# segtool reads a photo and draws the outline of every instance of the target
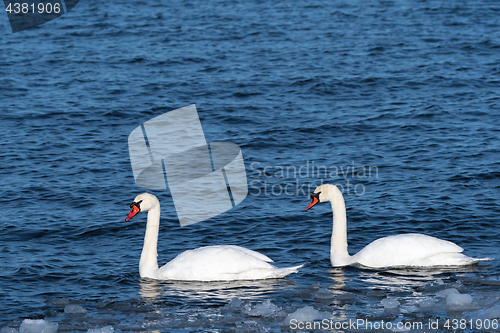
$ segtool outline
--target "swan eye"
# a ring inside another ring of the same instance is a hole
[[[130,204],[130,208],[133,208],[131,207],[135,206],[140,209],[140,204],[143,200],[138,201],[140,202],[133,202]]]
[[[319,197],[321,192],[316,192],[318,193],[312,193],[310,197],[311,197],[311,201],[310,203],[305,210],[307,211],[308,210],[320,202],[320,201]]]
[[[133,202],[130,206],[131,210],[127,217],[126,217],[125,221],[127,222],[141,211],[140,206],[141,201],[142,203],[142,200],[138,202]]]
[[[319,200],[319,195],[321,194],[321,190],[320,192],[314,193],[311,194],[311,199],[314,199],[315,198]]]

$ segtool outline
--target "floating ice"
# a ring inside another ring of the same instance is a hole
[[[69,300],[70,299],[62,297],[64,298],[54,298],[49,300],[49,302],[53,305],[60,306],[64,306],[69,304]]]
[[[111,326],[106,326],[99,329],[90,329],[86,332],[89,333],[112,333],[114,332],[114,328]]]
[[[238,330],[236,331],[239,333],[265,333],[270,331],[270,328],[262,326],[255,321],[253,320],[245,320],[247,321],[242,321],[235,324]]]
[[[386,298],[382,300],[381,301],[382,305],[387,309],[395,309],[399,307],[400,306],[400,302],[398,300],[390,298]]]
[[[0,333],[19,333],[19,331],[13,328],[9,327],[3,327],[0,331]]]
[[[500,318],[500,305],[497,305],[485,311],[483,317],[487,319],[493,319]]]
[[[105,308],[107,307],[111,304],[113,304],[113,301],[112,301],[108,299],[104,299],[104,300],[98,303],[97,303],[96,307],[99,309]]]
[[[447,296],[446,301],[446,305],[449,310],[463,310],[471,305],[473,300],[471,295],[467,294],[458,294],[452,293]]]
[[[318,299],[332,299],[334,298],[334,294],[330,291],[329,290],[324,288],[320,288],[314,295],[315,298]]]
[[[67,314],[84,314],[86,313],[86,309],[78,305],[71,304],[66,306],[65,305],[64,312]]]
[[[241,299],[235,297],[221,309],[223,313],[224,312],[237,312],[243,303]]]
[[[57,332],[58,328],[58,324],[48,321],[42,319],[36,320],[26,319],[21,323],[20,328],[20,332],[23,333],[53,333]]]
[[[366,296],[370,297],[381,298],[387,297],[386,296],[386,295],[383,291],[377,290],[373,290],[368,292],[367,291]]]
[[[254,317],[269,317],[274,316],[277,312],[281,310],[281,308],[274,304],[269,300],[265,300],[264,302],[256,304],[257,305],[253,306],[250,304],[246,304],[243,309],[243,312],[248,315]]]
[[[430,299],[425,299],[421,301],[418,304],[422,310],[427,310],[427,311],[432,309],[435,305],[434,301]]]
[[[451,294],[460,294],[458,290],[454,288],[448,288],[450,289],[445,289],[437,293],[436,296],[442,298],[446,298]]]
[[[321,319],[329,314],[323,313],[315,309],[311,306],[305,306],[307,307],[300,308],[295,311],[295,312],[288,314],[284,321],[284,325],[289,326],[290,326],[292,320],[295,320],[297,322],[310,322],[314,320]]]
[[[458,290],[459,291],[457,292],[464,293],[466,292],[466,288],[460,280],[459,280],[457,281],[453,284],[453,287]]]
[[[356,297],[354,294],[346,293],[345,294],[339,295],[336,298],[337,301],[342,303],[349,304],[353,304],[355,303]]]
[[[480,280],[481,284],[486,285],[496,286],[500,286],[500,276],[489,276],[488,279],[486,279]]]
[[[117,302],[114,302],[113,305],[113,310],[123,312],[133,312],[135,309],[133,305],[130,302],[126,301],[121,301]]]

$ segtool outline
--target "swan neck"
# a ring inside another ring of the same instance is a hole
[[[157,253],[157,246],[159,230],[160,216],[160,207],[161,206],[157,205],[148,211],[147,220],[146,231],[145,235],[143,248],[139,265],[140,276],[143,277],[155,278],[155,276],[158,270]]]
[[[331,242],[331,260],[332,266],[343,266],[350,263],[350,257],[348,253],[347,234],[347,224],[345,204],[342,194],[336,187],[335,190],[330,199],[333,215],[333,224]]]

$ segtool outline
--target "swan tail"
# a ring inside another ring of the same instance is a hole
[[[282,278],[290,274],[299,272],[297,271],[305,265],[301,264],[303,265],[293,266],[295,267],[278,268],[274,269],[271,274],[272,276],[268,277],[271,278]]]
[[[416,266],[459,266],[472,265],[482,261],[492,260],[494,258],[475,258],[469,257],[461,253],[443,253],[441,254],[420,259],[413,264]]]
[[[487,257],[485,258],[471,258],[471,263],[475,263],[483,261],[490,261],[495,259],[491,257]]]
[[[483,261],[489,261],[495,259],[493,258],[488,257],[484,258],[475,258],[467,257],[463,259],[462,260],[462,261],[457,264],[460,265],[473,265]]]
[[[485,258],[474,258],[463,255],[463,257],[459,258],[459,260],[458,264],[466,265],[470,265],[478,263],[478,262],[487,261],[493,260],[494,258],[487,257]]]
[[[249,271],[236,274],[228,274],[225,279],[232,280],[256,280],[271,279],[275,279],[282,278],[290,274],[298,272],[298,271],[303,265],[298,266],[281,268],[275,267],[263,269],[262,268],[254,269]]]

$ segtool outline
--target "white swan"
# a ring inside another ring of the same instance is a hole
[[[336,186],[328,184],[317,187],[311,197],[311,203],[307,206],[306,211],[320,202],[328,201],[332,204],[333,218],[333,227],[331,241],[331,250],[330,257],[332,266],[336,267],[357,264],[373,268],[415,266],[419,267],[440,266],[453,266],[474,264],[480,261],[491,260],[490,258],[475,259],[462,254],[463,248],[451,242],[422,234],[403,234],[381,238],[374,241],[352,256],[348,255],[345,202],[341,192]]]
[[[148,211],[145,238],[139,265],[140,278],[149,278],[163,280],[202,281],[260,280],[265,279],[281,278],[296,271],[304,265],[284,268],[277,268],[269,263],[274,261],[262,254],[239,246],[229,245],[208,246],[186,251],[182,253],[162,267],[158,269],[157,256],[157,246],[160,217],[160,204],[155,195],[145,193],[137,196],[130,206],[131,210],[125,221],[128,221],[138,213],[144,211]]]

